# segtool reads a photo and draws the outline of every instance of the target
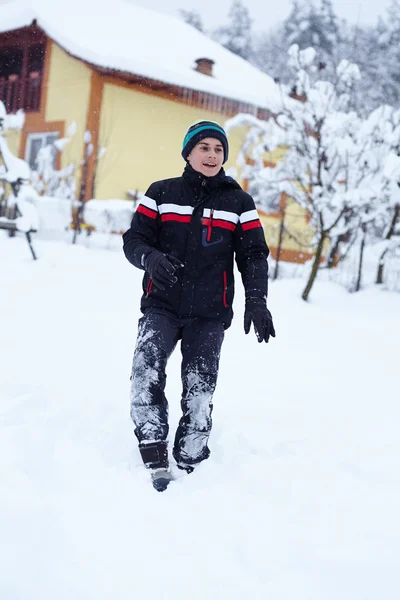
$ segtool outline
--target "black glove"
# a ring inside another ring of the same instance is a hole
[[[246,334],[248,334],[250,330],[251,324],[253,322],[256,335],[259,343],[263,341],[268,342],[270,336],[275,337],[275,331],[271,314],[267,307],[265,298],[251,297],[246,299],[244,318],[244,329]]]
[[[161,251],[154,250],[141,260],[145,270],[153,281],[154,285],[161,290],[165,290],[166,286],[171,287],[177,282],[177,278],[175,274],[176,269],[183,266],[181,261],[172,256],[163,254]]]

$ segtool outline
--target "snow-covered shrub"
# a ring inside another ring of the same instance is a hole
[[[104,233],[124,232],[129,228],[132,218],[136,203],[133,201],[116,199],[110,200],[92,200],[85,203],[84,208],[84,219],[87,224],[95,227],[96,231]]]

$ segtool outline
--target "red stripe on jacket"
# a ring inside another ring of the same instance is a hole
[[[190,223],[191,219],[191,215],[183,215],[168,213],[170,214],[164,214],[160,217],[162,222],[167,221],[176,221],[184,223]]]
[[[247,222],[241,225],[244,231],[260,227],[262,227],[260,220],[256,220],[254,221]]]
[[[219,220],[217,219],[213,219],[212,222],[212,226],[223,228],[233,231],[235,230],[236,226],[235,224],[228,221]],[[206,218],[202,218],[202,225],[206,226],[210,225],[209,224],[210,219]]]
[[[139,205],[136,210],[141,213],[151,218],[156,219],[158,214],[157,212],[150,209],[149,209],[143,205]]]

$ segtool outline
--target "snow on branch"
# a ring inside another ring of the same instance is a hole
[[[25,114],[22,109],[18,110],[15,114],[7,114],[4,103],[0,100],[0,132],[12,129],[22,130],[25,120]]]
[[[0,134],[0,152],[3,163],[0,167],[0,179],[12,183],[19,181],[17,180],[26,181],[30,180],[31,172],[27,162],[14,156],[10,150],[9,150],[7,142],[4,137]]]

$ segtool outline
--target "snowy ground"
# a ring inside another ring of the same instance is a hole
[[[386,600],[400,597],[399,573],[400,551],[400,464],[398,351],[400,335],[400,295],[373,289],[351,295],[332,283],[317,284],[309,305],[299,299],[303,281],[285,280],[271,285],[270,300],[278,337],[267,345],[258,345],[254,336],[244,336],[242,329],[243,295],[238,289],[235,323],[227,333],[215,403],[211,458],[190,476],[181,477],[162,495],[153,490],[140,464],[129,416],[129,374],[139,312],[140,273],[128,264],[112,242],[113,249],[68,245],[63,242],[40,241],[35,243],[40,259],[34,264],[22,236],[12,240],[0,234],[0,482],[0,597],[5,600],[119,600],[142,598],[151,600]],[[173,431],[177,421],[180,391],[178,351],[171,360],[167,387]]]

